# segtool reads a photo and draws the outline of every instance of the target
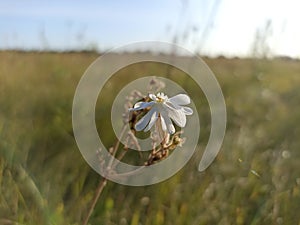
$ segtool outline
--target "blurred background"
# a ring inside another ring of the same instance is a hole
[[[217,77],[225,97],[228,116],[227,131],[221,151],[214,163],[204,172],[200,173],[196,169],[202,154],[197,154],[181,171],[167,181],[147,187],[128,187],[108,182],[90,219],[90,224],[154,225],[167,224],[280,224],[291,225],[300,224],[300,139],[300,105],[300,44],[298,2],[291,0],[236,1],[232,0],[201,0],[129,1],[62,1],[13,0],[0,2],[0,224],[81,224],[86,215],[101,177],[90,168],[80,154],[72,133],[72,100],[77,85],[86,68],[105,51],[132,42],[152,40],[172,42],[197,53],[208,65]],[[138,64],[121,70],[111,79],[108,88],[112,94],[96,106],[96,120],[98,129],[106,129],[110,127],[104,115],[109,116],[111,103],[114,97],[127,81],[142,73],[167,74],[168,78],[174,80],[194,95],[201,122],[201,133],[197,151],[203,152],[210,134],[210,111],[204,95],[182,72],[151,63]],[[114,145],[115,137],[112,131],[103,137],[109,146]]]
[[[263,44],[267,55],[299,57],[300,48],[297,42],[300,38],[300,32],[297,28],[300,17],[297,8],[297,2],[292,0],[262,1],[256,0],[252,1],[248,0],[241,2],[233,0],[201,0],[161,1],[155,0],[150,3],[135,0],[128,3],[117,1],[112,2],[100,1],[53,1],[48,3],[44,1],[26,0],[28,1],[1,1],[0,6],[0,49],[48,50],[56,51],[81,50],[93,50],[102,51],[131,42],[146,40],[155,40],[180,43],[190,50],[198,51],[202,55],[216,56],[221,54],[228,56],[251,56],[254,50],[258,52],[259,44]]]

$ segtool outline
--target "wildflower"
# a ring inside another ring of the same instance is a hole
[[[171,120],[171,119],[180,127],[184,127],[186,124],[186,115],[192,115],[193,111],[191,108],[183,106],[190,103],[190,98],[185,94],[179,94],[173,97],[169,98],[163,93],[158,93],[157,95],[149,94],[149,98],[153,101],[147,102],[137,102],[132,109],[128,109],[131,111],[144,110],[142,109],[150,108],[149,112],[138,121],[135,125],[135,130],[139,131],[143,130],[146,132],[151,129],[155,122],[160,122],[162,130],[166,131],[170,134],[175,134],[175,128]]]

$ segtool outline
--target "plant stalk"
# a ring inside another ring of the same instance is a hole
[[[107,183],[107,179],[105,178],[103,178],[99,183],[98,187],[97,187],[95,195],[92,202],[89,210],[85,219],[84,220],[83,225],[87,225],[90,217],[91,216],[93,211],[100,196],[103,190]]]

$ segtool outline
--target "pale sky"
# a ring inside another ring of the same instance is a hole
[[[248,56],[251,52],[251,48],[257,29],[263,30],[268,20],[271,21],[271,32],[268,37],[267,42],[273,55],[286,55],[300,58],[300,32],[299,25],[300,21],[299,4],[297,0],[160,0],[144,1],[140,0],[120,1],[88,0],[84,1],[74,0],[55,0],[51,1],[35,0],[12,0],[8,1],[0,0],[0,49],[20,48],[25,49],[45,49],[62,50],[92,48],[97,47],[100,51],[138,41],[172,41],[176,35],[179,44],[192,51],[199,50],[201,54],[216,55],[223,54],[229,56]]]

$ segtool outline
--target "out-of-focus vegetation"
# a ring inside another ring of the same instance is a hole
[[[228,115],[227,131],[222,149],[214,163],[204,172],[200,173],[196,169],[202,154],[197,154],[177,175],[162,183],[145,187],[129,187],[109,182],[105,188],[90,220],[90,224],[166,225],[181,224],[193,225],[204,224],[252,224],[280,224],[291,225],[300,224],[300,103],[300,61],[278,59],[270,60],[217,58],[205,60],[217,77],[222,88],[226,102]],[[77,83],[88,66],[97,58],[97,54],[87,53],[36,53],[0,52],[0,224],[79,224],[86,213],[100,177],[92,171],[80,154],[72,134],[71,114],[72,100]],[[203,151],[209,134],[209,110],[204,96],[199,92],[200,97],[196,100],[201,122],[201,133],[198,151]],[[142,65],[119,71],[120,75],[116,79],[124,82],[137,73],[150,72],[160,74],[160,67]],[[97,105],[98,113],[110,112],[109,104],[112,99],[107,95],[106,100]],[[109,126],[107,120],[98,115],[96,119],[99,129]],[[178,79],[184,89],[193,91],[193,84],[183,79]],[[111,82],[111,91],[121,88],[122,82]],[[104,139],[112,145],[115,139],[112,133]],[[176,79],[176,71],[168,75]]]

